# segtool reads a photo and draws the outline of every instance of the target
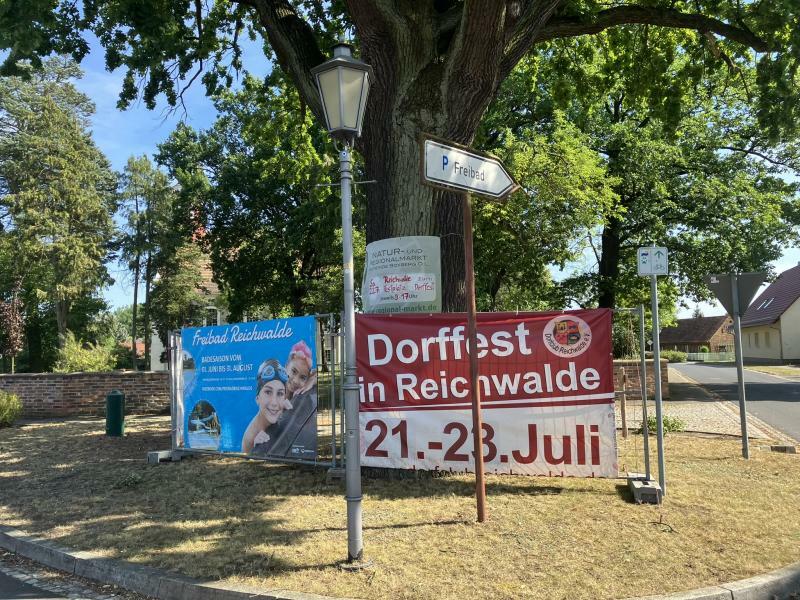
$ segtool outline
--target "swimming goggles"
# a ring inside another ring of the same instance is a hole
[[[280,366],[276,369],[274,365],[265,362],[261,366],[258,372],[257,377],[259,384],[263,384],[273,380],[278,379],[285,384],[288,380],[288,376],[284,368]]]

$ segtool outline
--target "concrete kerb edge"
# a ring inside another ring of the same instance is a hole
[[[330,600],[330,597],[285,590],[275,590],[260,592],[246,586],[204,583],[191,578],[153,568],[100,557],[88,552],[74,552],[60,547],[48,541],[35,538],[13,528],[0,525],[0,547],[50,567],[78,576],[116,585],[132,591],[165,600]],[[666,595],[644,597],[638,600],[771,600],[775,598],[787,598],[791,594],[800,591],[800,561],[774,571],[746,579],[720,585]]]
[[[272,590],[261,592],[246,586],[205,583],[182,575],[119,560],[104,558],[89,552],[72,551],[58,546],[47,540],[38,539],[11,527],[0,525],[0,547],[44,565],[73,575],[121,587],[131,591],[163,600],[333,600],[329,597],[285,590]]]

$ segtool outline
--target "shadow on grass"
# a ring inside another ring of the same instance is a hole
[[[627,483],[625,484],[619,484],[615,487],[618,497],[626,503],[635,504],[635,500],[633,494],[630,489]]]
[[[329,547],[343,537],[347,527],[329,525],[344,522],[341,485],[327,485],[325,469],[206,456],[149,466],[145,461],[146,451],[169,447],[169,431],[165,420],[137,420],[122,439],[105,437],[103,419],[88,419],[77,422],[33,423],[1,432],[0,444],[0,505],[5,508],[0,520],[14,519],[33,535],[43,535],[66,547],[103,553],[110,558],[129,560],[178,571],[209,582],[229,575],[263,577],[276,573],[331,568],[340,564],[323,551],[299,556],[285,551],[293,546]],[[444,499],[474,495],[473,475],[420,473],[413,478],[395,479],[368,478],[364,480],[364,493],[371,499]],[[487,495],[547,496],[568,493],[598,493],[591,485],[556,486],[550,478],[545,485],[534,479],[489,475],[487,483]],[[383,524],[367,524],[364,529],[389,531],[429,527],[451,527],[473,522],[464,518],[443,519],[427,515]]]

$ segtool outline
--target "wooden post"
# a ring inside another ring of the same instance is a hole
[[[480,388],[478,382],[476,303],[474,273],[472,212],[470,194],[463,194],[464,245],[466,274],[465,286],[467,309],[467,325],[469,342],[470,378],[470,387],[472,403],[474,456],[476,485],[477,521],[482,523],[487,519],[484,467],[482,441],[482,422]]]
[[[622,391],[620,399],[620,408],[622,423],[622,437],[627,439],[628,435],[628,431],[626,409],[626,399],[627,375],[624,367],[620,368],[622,383]]]

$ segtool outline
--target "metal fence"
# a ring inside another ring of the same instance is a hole
[[[735,356],[734,352],[719,352],[717,353],[687,353],[687,360],[695,362],[735,362]]]

